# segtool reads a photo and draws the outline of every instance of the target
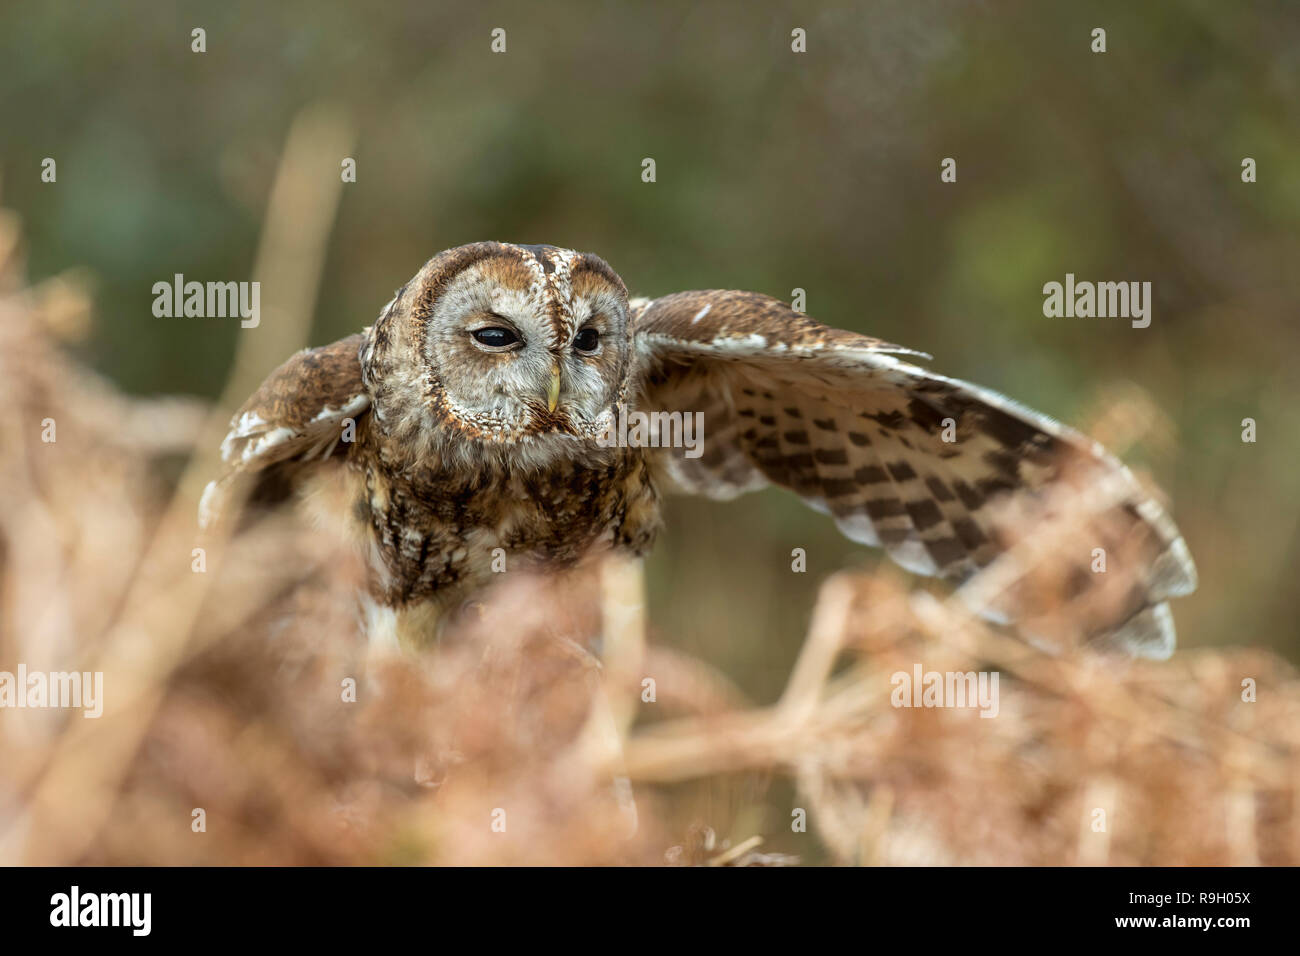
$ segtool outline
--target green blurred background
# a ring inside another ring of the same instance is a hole
[[[1300,7],[1293,3],[940,3],[891,1],[867,4],[538,3],[6,3],[0,11],[0,203],[23,214],[34,280],[83,266],[94,276],[98,322],[83,357],[133,392],[219,393],[241,332],[235,320],[153,318],[151,285],[178,272],[198,281],[249,279],[270,183],[291,120],[322,100],[343,107],[356,129],[357,182],[344,186],[312,338],[317,345],[360,329],[429,256],[444,248],[484,238],[552,243],[600,253],[639,295],[702,287],[752,288],[786,300],[800,286],[812,316],[933,353],[935,369],[993,387],[1067,422],[1086,424],[1115,390],[1136,383],[1171,424],[1126,454],[1164,487],[1201,570],[1201,591],[1174,606],[1183,647],[1256,643],[1300,660],[1297,516],[1300,215]],[[784,493],[769,491],[726,505],[676,500],[650,569],[655,635],[714,662],[760,702],[774,699],[788,676],[818,584],[835,569],[879,562]],[[1150,329],[1131,329],[1125,320],[1044,318],[1042,286],[1071,272],[1083,280],[1151,280],[1156,300]],[[1257,418],[1259,442],[1242,444],[1241,419]],[[39,181],[44,156],[58,160],[58,183]],[[320,155],[320,176],[338,176],[341,156]],[[940,183],[942,158],[958,160],[958,182]],[[808,550],[808,573],[790,572],[793,547]],[[1092,54],[1090,31],[1105,27],[1109,52]],[[507,53],[490,53],[490,31],[507,30]],[[792,28],[807,30],[807,54],[791,53]],[[190,52],[192,28],[207,30],[207,53]],[[1258,183],[1241,182],[1241,160],[1258,161]],[[641,182],[642,158],[657,160],[657,183]]]

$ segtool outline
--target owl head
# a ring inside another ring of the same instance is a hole
[[[554,247],[482,242],[450,249],[431,259],[397,294],[366,334],[359,356],[379,427],[399,446],[418,454],[510,456],[516,463],[538,463],[555,457],[602,453],[596,438],[608,429],[628,389],[632,363],[626,286],[600,257]]]

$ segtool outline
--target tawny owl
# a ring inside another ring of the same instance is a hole
[[[352,526],[368,563],[370,626],[409,646],[430,638],[438,617],[490,581],[494,557],[511,567],[556,568],[602,548],[645,554],[659,529],[661,491],[676,490],[723,499],[772,483],[791,490],[857,542],[882,548],[908,571],[964,582],[1027,539],[1023,529],[1066,527],[1052,553],[1068,555],[1058,586],[1012,580],[979,610],[1033,632],[1051,630],[1043,589],[1052,591],[1076,637],[1157,658],[1171,653],[1175,632],[1166,600],[1196,588],[1195,564],[1171,519],[1124,467],[1094,442],[995,393],[927,371],[898,357],[920,353],[820,324],[765,295],[735,291],[695,291],[630,301],[623,281],[601,258],[560,248],[483,242],[448,250],[431,259],[362,333],[293,356],[237,411],[221,452],[229,470],[205,492],[200,521],[209,524],[238,480],[289,489],[325,469],[343,469]],[[1063,523],[1061,490],[1106,490],[1101,507],[1071,526]],[[703,415],[699,448],[666,447],[674,413]],[[650,428],[626,430],[627,415],[649,416]],[[1111,565],[1098,570],[1095,555],[1110,552]]]

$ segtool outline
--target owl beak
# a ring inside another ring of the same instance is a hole
[[[557,407],[559,398],[561,381],[561,372],[559,362],[553,362],[547,396],[547,402],[548,412],[553,413]]]

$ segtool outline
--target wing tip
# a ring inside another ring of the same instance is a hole
[[[1120,650],[1137,657],[1163,662],[1171,657],[1176,647],[1176,629],[1169,603],[1161,601],[1142,608],[1119,627],[1100,638],[1097,643],[1102,646]]]

